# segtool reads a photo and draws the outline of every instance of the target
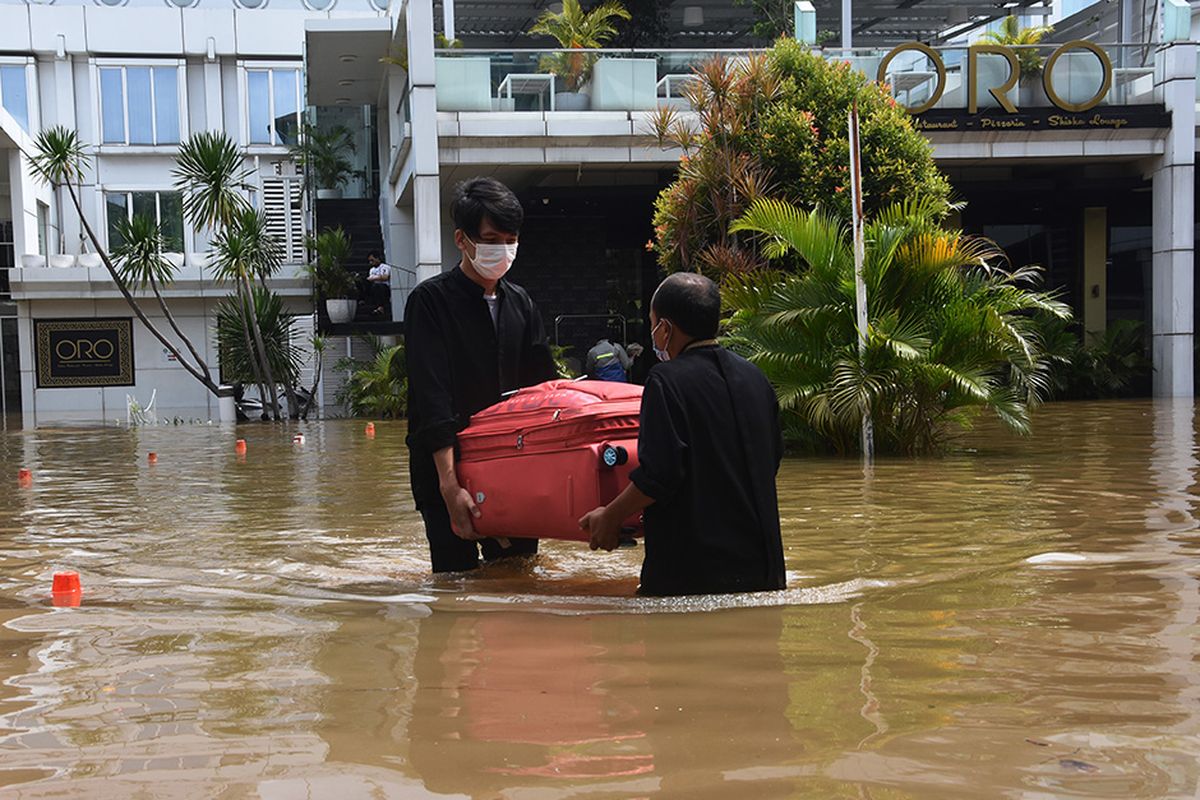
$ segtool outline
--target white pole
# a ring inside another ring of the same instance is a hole
[[[848,51],[852,46],[852,0],[841,0],[841,48]],[[851,55],[847,52],[842,54],[843,59]]]
[[[865,363],[868,332],[868,316],[866,286],[864,277],[865,237],[862,189],[861,156],[857,107],[856,101],[850,109],[848,123],[850,162],[850,179],[854,259],[856,322],[860,363]],[[869,465],[873,460],[873,426],[868,407],[863,407],[861,438],[864,461]]]
[[[443,0],[443,10],[444,14],[443,18],[444,36],[448,41],[455,39],[455,0]]]

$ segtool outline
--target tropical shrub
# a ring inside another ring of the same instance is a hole
[[[315,236],[308,236],[307,247],[314,257],[314,261],[305,267],[305,272],[312,281],[317,295],[326,299],[353,298],[357,292],[354,277],[344,266],[351,256],[352,249],[351,240],[339,225],[335,228],[326,228]]]
[[[368,361],[353,359],[343,359],[334,366],[336,370],[350,372],[349,378],[337,396],[337,401],[349,409],[353,415],[398,419],[406,414],[407,378],[404,342],[390,347],[384,347],[378,337],[365,337],[373,351],[373,358]]]
[[[299,381],[303,355],[293,344],[294,317],[285,312],[282,298],[256,285],[252,290],[254,317],[258,328],[262,333],[264,347],[272,373],[277,380],[294,387]],[[250,384],[256,381],[254,368],[257,361],[256,351],[245,335],[242,303],[235,294],[222,299],[217,306],[217,336],[224,376],[227,381]]]
[[[1042,72],[1043,60],[1035,46],[1055,30],[1052,25],[1045,25],[1022,28],[1017,17],[1010,14],[1002,19],[998,30],[984,33],[980,40],[990,43],[1014,48],[1020,71],[1020,78],[1026,82],[1037,77]]]
[[[869,317],[866,350],[860,357],[856,323],[853,248],[844,223],[824,210],[806,211],[780,201],[758,200],[732,229],[755,237],[767,259],[796,258],[802,267],[798,272],[763,271],[728,277],[725,287],[727,305],[734,310],[728,324],[729,344],[759,366],[775,386],[790,437],[815,449],[857,451],[862,413],[871,414],[878,451],[909,454],[933,451],[982,412],[992,413],[1010,428],[1021,433],[1029,429],[1029,410],[1050,394],[1052,364],[1045,351],[1035,313],[1066,320],[1071,312],[1051,294],[1032,288],[1041,275],[1033,266],[1008,272],[997,265],[1004,255],[989,242],[938,228],[939,203],[928,199],[895,205],[877,213],[867,226],[864,269]]]
[[[1053,374],[1052,394],[1054,398],[1066,400],[1123,398],[1149,395],[1153,364],[1147,350],[1145,324],[1134,320],[1116,320],[1109,323],[1102,334],[1089,336],[1086,344],[1068,321],[1051,317],[1040,320],[1046,351],[1057,366]]]
[[[850,219],[848,114],[855,102],[859,110],[863,166],[864,208],[868,215],[911,197],[923,198],[944,214],[949,210],[950,186],[933,161],[931,144],[913,126],[909,116],[883,87],[843,62],[828,61],[794,41],[780,40],[768,53],[737,61],[716,60],[701,67],[688,91],[699,120],[695,124],[668,107],[657,112],[653,130],[661,145],[678,147],[683,152],[677,180],[661,193],[655,205],[656,248],[661,265],[669,271],[691,269],[713,274],[751,270],[764,265],[759,251],[729,233],[729,226],[759,197],[776,197],[808,210],[820,205],[836,217]]]

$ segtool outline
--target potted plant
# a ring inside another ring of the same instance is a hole
[[[1054,30],[1052,24],[1025,28],[1020,28],[1017,16],[1009,15],[1001,21],[999,30],[986,32],[981,38],[988,43],[1014,48],[1019,67],[1018,102],[1021,106],[1047,105],[1040,78],[1044,61],[1037,48],[1039,43]]]
[[[304,269],[313,282],[316,295],[324,299],[327,313],[331,323],[338,324],[349,322],[354,318],[356,308],[354,276],[343,267],[351,252],[351,241],[341,227],[327,228],[317,235],[308,237],[307,247],[314,254],[314,260]]]
[[[341,199],[342,187],[353,174],[354,165],[345,155],[356,151],[352,133],[345,125],[336,125],[325,131],[309,123],[303,127],[298,143],[291,148],[292,154],[315,182],[317,199]]]
[[[617,18],[629,20],[632,16],[618,0],[608,0],[585,14],[578,0],[563,0],[561,12],[544,11],[530,30],[530,34],[550,36],[565,50],[591,50],[600,48],[618,32],[612,21]],[[555,75],[561,83],[561,90],[555,93],[555,109],[563,111],[587,110],[590,106],[590,96],[582,90],[589,81],[596,56],[591,53],[562,52],[545,56],[539,61],[539,68]]]

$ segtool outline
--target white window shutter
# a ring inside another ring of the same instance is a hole
[[[269,231],[272,235],[277,236],[284,247],[286,264],[301,264],[304,260],[302,185],[300,179],[264,176],[262,180],[263,198],[263,207],[267,217]]]

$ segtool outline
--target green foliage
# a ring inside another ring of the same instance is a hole
[[[756,201],[734,229],[758,237],[767,259],[799,259],[801,270],[791,273],[765,271],[730,277],[725,286],[731,346],[759,365],[775,386],[792,435],[812,447],[850,453],[859,447],[859,428],[864,410],[873,418],[879,452],[918,453],[936,450],[955,430],[967,426],[982,410],[992,413],[1018,433],[1029,430],[1029,409],[1049,395],[1054,364],[1045,351],[1035,313],[1066,320],[1070,310],[1052,295],[1029,288],[1040,275],[1034,267],[1008,272],[993,266],[1004,256],[991,243],[938,229],[939,202],[926,199],[884,209],[867,225],[864,273],[867,286],[869,325],[865,355],[858,354],[852,245],[845,228],[834,216],[770,200]]]
[[[377,336],[364,339],[371,345],[374,354],[372,360],[366,362],[349,358],[340,360],[334,368],[340,371],[350,371],[349,379],[337,395],[338,402],[346,406],[353,415],[398,419],[406,414],[407,380],[404,342],[391,347],[384,347]]]
[[[242,193],[248,186],[251,171],[245,168],[243,155],[234,141],[225,133],[206,131],[194,134],[180,146],[172,172],[175,188],[183,194],[183,211],[188,220],[197,227],[215,228],[229,224],[250,206]]]
[[[1053,397],[1064,400],[1124,398],[1149,395],[1153,363],[1147,352],[1145,324],[1132,320],[1116,320],[1108,324],[1103,334],[1090,336],[1086,344],[1066,320],[1053,317],[1043,317],[1039,320],[1046,351],[1058,367],[1054,372]]]
[[[631,15],[618,0],[607,0],[589,11],[584,13],[579,0],[564,0],[561,12],[544,11],[530,30],[530,34],[553,37],[561,48],[587,50],[599,48],[619,32],[613,20],[631,20]],[[553,73],[561,79],[565,91],[576,92],[589,80],[596,58],[593,53],[560,53],[545,56],[540,60],[539,69]]]
[[[59,125],[39,132],[35,139],[34,152],[30,157],[33,173],[51,185],[59,185],[69,181],[80,182],[89,163],[85,148],[76,131]]]
[[[659,196],[655,209],[656,247],[661,265],[669,271],[692,269],[710,273],[741,272],[762,266],[761,255],[727,232],[730,224],[760,197],[775,197],[809,210],[820,205],[843,220],[850,217],[848,111],[855,102],[859,109],[863,164],[864,208],[869,216],[908,197],[921,197],[940,206],[942,215],[949,209],[950,185],[934,164],[930,142],[913,128],[910,117],[882,87],[843,62],[830,62],[794,41],[781,40],[763,57],[753,57],[730,68],[722,59],[702,67],[688,93],[700,120],[696,125],[669,109],[660,111],[653,124],[661,144],[682,148],[684,154],[676,181]]]
[[[258,285],[252,288],[252,299],[255,318],[260,329],[268,361],[274,378],[290,386],[298,382],[303,355],[292,344],[292,332],[294,317],[285,313],[282,298]],[[222,299],[217,305],[217,336],[225,378],[232,382],[251,383],[256,381],[252,360],[258,358],[247,346],[240,297],[233,295]]]
[[[1014,48],[1022,79],[1034,78],[1042,71],[1043,59],[1034,46],[1038,44],[1055,29],[1052,25],[1036,26],[1029,28],[1020,28],[1017,16],[1009,15],[1002,20],[999,31],[983,33],[981,40],[990,43]]]
[[[239,210],[230,221],[218,230],[212,240],[212,258],[210,262],[214,277],[219,282],[235,282],[265,278],[275,273],[283,263],[284,251],[279,239],[270,233],[266,215],[247,206]]]
[[[317,235],[308,237],[307,246],[314,256],[314,261],[305,267],[305,272],[314,284],[314,288],[318,296],[327,299],[352,298],[355,293],[355,278],[343,267],[351,253],[351,241],[343,229],[339,226],[335,228],[327,228]]]
[[[556,367],[558,377],[562,379],[573,379],[580,376],[573,370],[567,360],[570,349],[570,346],[558,345],[551,345],[550,347]]]
[[[147,214],[136,214],[131,218],[122,217],[115,221],[114,238],[116,242],[112,247],[112,256],[116,263],[117,270],[124,282],[141,288],[156,284],[160,286],[168,284],[174,278],[174,267],[163,257],[164,245],[162,231],[155,219]]]
[[[304,124],[298,142],[290,148],[291,153],[300,165],[310,171],[319,189],[336,189],[344,185],[353,174],[353,164],[345,155],[356,151],[352,132],[345,125],[337,125],[325,130],[311,124]]]
[[[794,0],[733,0],[735,6],[752,8],[755,18],[748,32],[755,38],[767,41],[772,41],[782,36],[791,36],[794,32]]]

